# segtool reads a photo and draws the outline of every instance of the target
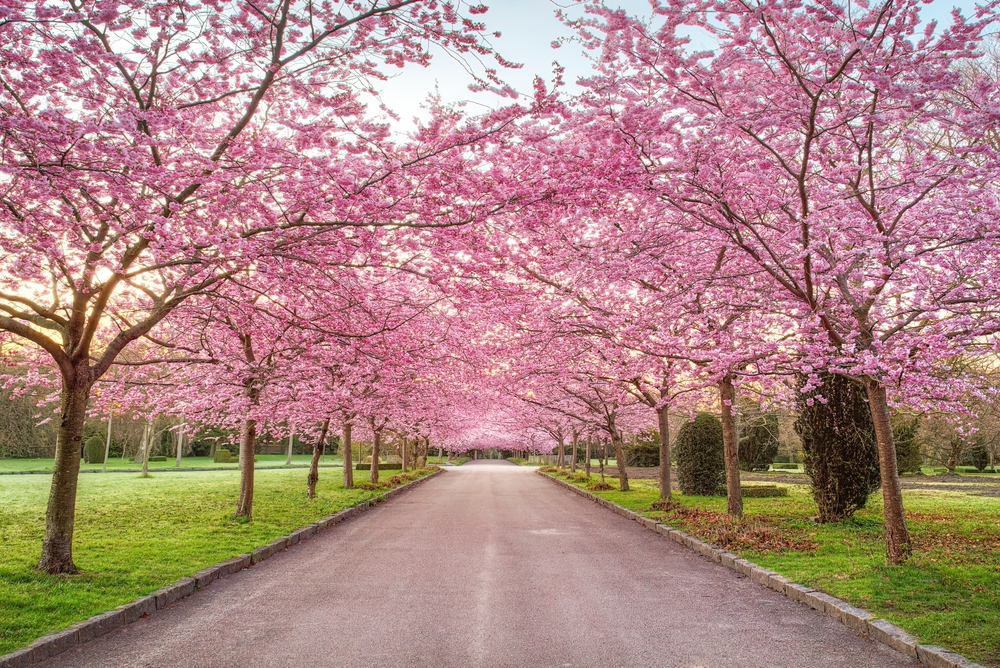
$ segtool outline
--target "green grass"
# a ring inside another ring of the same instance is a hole
[[[383,492],[343,489],[340,469],[321,473],[315,500],[307,500],[305,470],[269,470],[256,473],[253,522],[239,524],[232,519],[239,486],[239,475],[231,471],[161,474],[145,479],[125,473],[112,476],[86,475],[80,478],[75,533],[74,559],[81,573],[71,576],[47,576],[32,568],[38,562],[50,476],[0,476],[0,639],[0,655],[28,644],[36,638],[132,600],[215,563],[249,551],[280,536]]]
[[[653,481],[633,480],[631,492],[609,491],[596,494],[725,548],[800,583],[826,591],[906,629],[926,643],[945,646],[987,666],[1000,667],[1000,498],[926,490],[906,490],[903,499],[915,552],[906,565],[886,566],[883,541],[881,496],[872,497],[868,507],[848,521],[823,526],[812,521],[817,511],[805,485],[791,485],[789,497],[744,499],[745,519],[741,524],[727,520],[725,497],[688,497],[674,494],[682,510],[668,513],[651,510],[650,506],[659,496]],[[586,482],[573,483],[585,488]]]
[[[37,459],[0,459],[0,472],[23,472],[28,471],[51,472],[54,460],[50,458],[41,458]],[[235,461],[227,464],[215,463],[212,457],[183,457],[180,468],[228,468],[237,469],[239,464]],[[129,458],[111,457],[108,463],[108,470],[132,470],[141,469],[141,463],[134,462]],[[284,453],[279,455],[256,455],[257,466],[280,466],[285,464],[287,457]],[[165,462],[149,462],[149,470],[176,468],[176,459],[169,456]],[[321,466],[342,465],[342,457],[338,456],[324,456],[321,462]],[[311,455],[293,455],[293,466],[307,466],[311,460]],[[100,471],[103,467],[103,462],[95,464],[81,463],[81,470]]]

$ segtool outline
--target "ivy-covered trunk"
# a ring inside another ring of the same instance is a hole
[[[91,386],[91,374],[88,365],[84,362],[68,374],[64,372],[62,382],[60,423],[57,432],[56,448],[50,492],[46,513],[46,526],[38,569],[51,574],[70,574],[76,572],[72,553],[75,518],[75,504],[78,482],[83,432]]]

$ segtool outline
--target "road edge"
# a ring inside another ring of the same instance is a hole
[[[203,589],[213,582],[251,567],[349,518],[362,513],[444,472],[439,468],[432,473],[376,496],[294,531],[252,551],[215,564],[142,597],[72,625],[63,630],[43,635],[26,647],[0,657],[0,668],[24,668],[41,662],[137,621]]]
[[[792,582],[787,578],[670,526],[656,521],[543,472],[535,471],[542,477],[552,482],[640,524],[645,528],[690,549],[706,558],[749,578],[753,581],[836,620],[856,633],[881,643],[917,661],[928,668],[981,668],[985,667],[943,647],[920,644],[918,638],[886,620],[876,618],[870,613],[819,590]]]

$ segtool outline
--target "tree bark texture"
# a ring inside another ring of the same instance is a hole
[[[152,448],[153,428],[152,422],[150,421],[145,426],[143,439],[144,445],[142,452],[142,467],[141,478],[149,478],[148,465],[150,454]]]
[[[888,563],[899,564],[907,560],[911,553],[911,543],[906,524],[898,475],[895,448],[885,388],[875,379],[865,377],[864,383],[874,424],[878,448],[881,482],[884,510],[885,541]]]
[[[288,441],[286,461],[286,465],[292,465],[293,443],[295,434],[293,429],[290,434]]]
[[[46,513],[46,526],[38,569],[51,574],[61,574],[76,573],[76,568],[72,556],[72,542],[75,519],[75,504],[78,481],[83,433],[90,391],[90,371],[84,364],[69,378],[63,377],[61,397],[61,414],[57,437],[52,479]]]
[[[407,438],[403,437],[401,440],[401,450],[402,470],[405,474],[409,467],[409,443]]]
[[[576,472],[577,468],[578,446],[579,439],[578,434],[574,429],[572,436],[572,451],[571,472]]]
[[[629,491],[629,482],[626,467],[625,455],[620,433],[615,432],[612,436],[612,442],[616,458],[616,462],[619,473],[619,483],[620,491]]]
[[[105,454],[104,453],[103,471],[106,472],[107,470],[107,465],[109,457],[111,440],[112,436],[112,430],[113,414],[109,413],[108,427],[107,432]]]
[[[719,383],[721,410],[721,415],[724,449],[724,457],[726,474],[728,505],[729,516],[741,518],[743,514],[743,508],[738,453],[738,440],[733,408],[735,404],[735,388],[731,377],[727,375]]]
[[[257,422],[253,419],[246,419],[243,425],[239,453],[239,467],[241,476],[239,497],[235,517],[251,519],[252,514],[254,487],[254,466],[255,444],[257,432]]]
[[[322,424],[320,436],[314,446],[309,473],[307,477],[307,498],[311,499],[315,498],[316,487],[319,477],[319,462],[325,450],[325,442],[331,418],[327,418]]]
[[[373,430],[374,434],[370,473],[370,482],[373,484],[377,484],[379,479],[379,472],[378,468],[380,448],[381,448],[381,430]]]
[[[351,422],[345,422],[343,426],[343,455],[344,459],[343,480],[343,486],[348,489],[353,488],[353,464],[352,460],[353,456],[352,431],[353,426]]]
[[[659,500],[672,500],[672,492],[669,430],[668,413],[668,407],[665,405],[656,409],[659,432],[659,455],[660,459],[659,486]]]
[[[585,475],[589,478],[591,474],[591,439],[587,438],[585,442]]]
[[[558,445],[558,450],[557,467],[561,469],[565,467],[565,445],[564,438],[560,432],[557,439]]]

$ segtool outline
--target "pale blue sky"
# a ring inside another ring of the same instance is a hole
[[[534,74],[550,80],[554,59],[566,68],[565,78],[571,92],[577,78],[588,75],[589,65],[579,45],[570,44],[554,50],[551,46],[552,41],[573,34],[554,16],[558,7],[566,7],[579,13],[578,3],[573,0],[484,0],[490,10],[480,17],[490,31],[501,31],[501,38],[491,40],[498,51],[509,60],[524,64],[520,70],[501,70],[501,76],[517,90],[529,94]],[[410,125],[409,121],[415,115],[422,115],[419,107],[436,84],[445,102],[469,101],[469,113],[475,113],[477,104],[480,109],[498,107],[498,97],[487,93],[473,94],[468,89],[470,78],[463,67],[446,53],[438,51],[430,67],[408,66],[391,79],[376,86],[380,91],[382,100],[402,117],[401,129]],[[946,25],[950,22],[950,13],[953,7],[959,7],[967,17],[975,11],[974,0],[934,0],[921,12],[927,21],[934,19]],[[634,14],[647,15],[649,6],[647,0],[608,0],[609,4],[622,7]]]

